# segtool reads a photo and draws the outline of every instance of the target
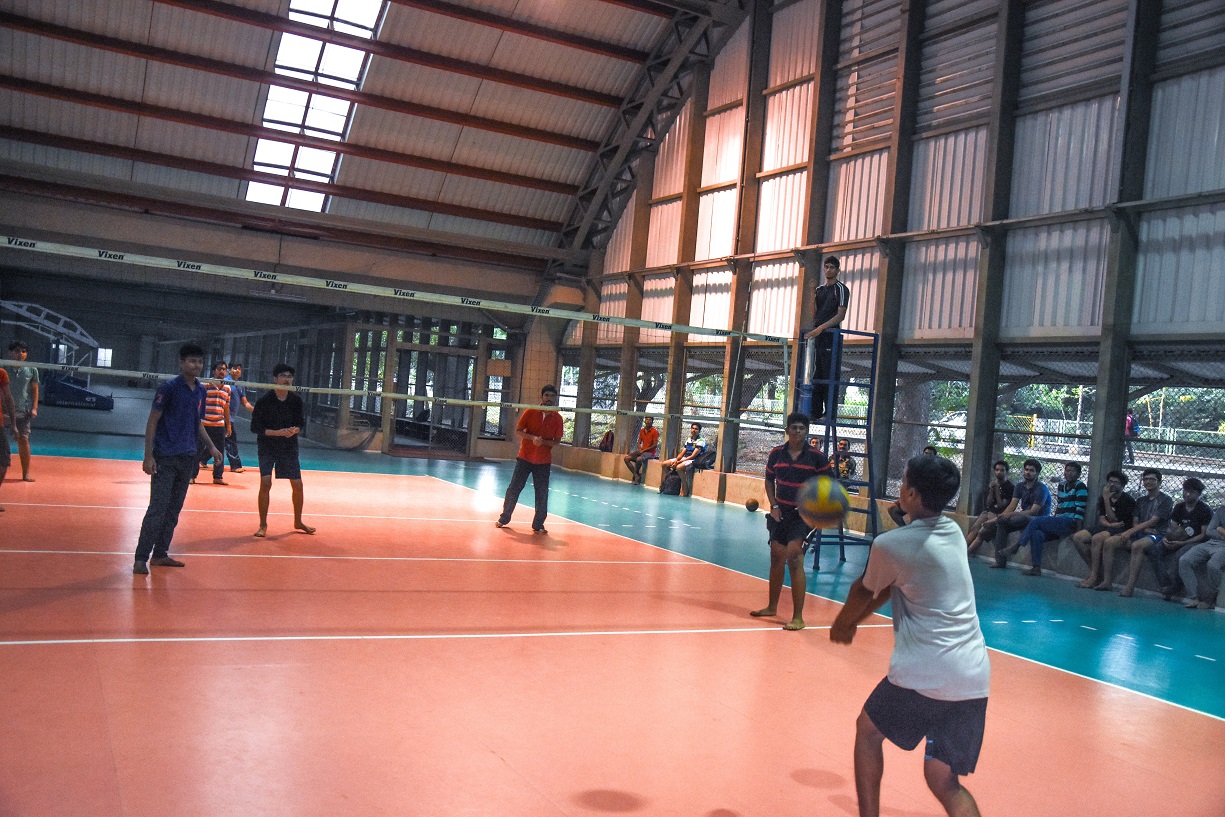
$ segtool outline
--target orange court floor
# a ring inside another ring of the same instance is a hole
[[[293,532],[287,483],[274,483],[268,538],[253,538],[258,473],[226,474],[227,486],[193,485],[171,551],[187,565],[132,575],[133,550],[148,498],[148,478],[137,461],[42,456],[34,484],[7,480],[0,493],[0,711],[0,816],[165,817],[395,815],[668,815],[705,817],[856,814],[851,758],[855,720],[864,699],[886,671],[893,638],[888,618],[872,619],[849,648],[827,639],[839,603],[810,594],[801,633],[746,615],[765,599],[763,579],[634,538],[634,526],[608,528],[552,514],[546,536],[530,534],[530,487],[509,528],[493,528],[510,469],[496,468],[473,488],[432,475],[306,471],[306,520],[319,529],[314,536]],[[964,779],[985,814],[1225,817],[1225,721],[1216,716],[995,650],[986,737],[977,773]],[[937,817],[943,812],[922,781],[922,751],[905,753],[887,744],[882,813],[891,817]]]

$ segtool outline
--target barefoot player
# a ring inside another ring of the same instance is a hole
[[[306,525],[302,519],[303,501],[303,487],[299,462],[298,437],[305,427],[304,403],[292,389],[295,369],[291,366],[282,362],[273,368],[274,389],[257,400],[252,411],[251,430],[257,437],[257,447],[260,476],[260,484],[258,496],[259,528],[254,536],[262,538],[267,535],[267,516],[274,469],[277,478],[290,480],[294,515],[294,528],[306,534],[315,534],[315,528]]]
[[[960,476],[954,464],[943,457],[924,455],[908,461],[898,499],[912,523],[875,538],[863,576],[851,586],[846,603],[831,626],[830,637],[834,643],[851,644],[858,625],[886,602],[891,600],[895,644],[888,674],[870,695],[858,717],[854,753],[854,769],[860,817],[879,816],[884,739],[909,752],[926,737],[924,775],[929,788],[949,815],[976,817],[980,813],[971,794],[960,783],[959,777],[974,772],[982,742],[990,674],[989,661],[976,610],[973,584],[965,554],[966,542],[959,526],[941,512],[959,488]]]

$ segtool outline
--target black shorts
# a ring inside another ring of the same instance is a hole
[[[286,450],[258,444],[257,448],[258,458],[258,465],[261,477],[273,476],[274,470],[276,479],[287,479],[294,480],[301,479],[301,473],[298,454],[296,450]]]
[[[864,704],[864,709],[875,726],[888,740],[904,750],[912,750],[926,735],[927,743],[924,757],[938,760],[948,765],[956,775],[971,774],[975,769],[983,739],[987,698],[953,701],[936,700],[913,690],[894,685],[886,677],[877,686]]]
[[[795,509],[790,509],[783,507],[781,511],[781,520],[776,522],[771,514],[767,513],[765,519],[770,542],[776,542],[784,545],[796,540],[804,540],[812,530],[803,520]]]

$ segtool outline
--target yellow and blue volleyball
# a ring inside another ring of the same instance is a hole
[[[824,475],[819,475],[806,481],[800,488],[797,495],[797,510],[806,524],[813,528],[828,528],[840,526],[850,506],[850,499],[844,487],[836,480]]]

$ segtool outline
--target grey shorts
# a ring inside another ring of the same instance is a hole
[[[16,436],[27,439],[30,435],[32,417],[29,412],[17,411],[15,414],[15,422]]]

